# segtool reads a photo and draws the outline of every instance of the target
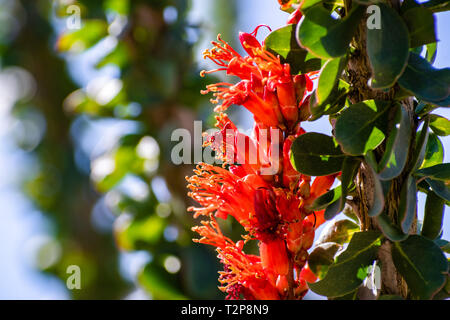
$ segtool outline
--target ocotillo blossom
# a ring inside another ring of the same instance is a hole
[[[219,36],[213,43],[213,48],[205,51],[204,56],[217,64],[219,69],[201,72],[202,76],[212,72],[221,71],[241,79],[236,83],[220,83],[208,85],[203,94],[213,93],[218,132],[209,136],[207,142],[223,162],[222,167],[204,163],[198,163],[194,176],[188,178],[190,195],[200,206],[190,208],[195,217],[203,217],[201,225],[193,228],[201,237],[193,241],[217,247],[218,256],[224,267],[219,276],[220,289],[227,293],[227,299],[301,299],[307,291],[307,282],[313,282],[317,279],[307,266],[308,250],[313,244],[315,229],[324,222],[323,211],[313,212],[306,208],[314,199],[327,191],[334,182],[335,176],[316,177],[312,182],[311,177],[300,174],[292,166],[290,160],[290,148],[294,139],[305,132],[299,124],[309,117],[309,96],[312,92],[315,73],[292,75],[290,66],[281,62],[279,57],[266,50],[256,38],[256,30],[252,34],[240,32],[239,39],[248,56],[242,56]],[[242,105],[254,115],[254,135],[243,135],[224,112],[232,105]],[[241,239],[234,241],[222,233],[218,219],[226,219],[230,215],[246,230]],[[246,253],[246,243],[257,239],[259,252],[255,254]],[[276,169],[271,173],[264,169],[269,166]]]

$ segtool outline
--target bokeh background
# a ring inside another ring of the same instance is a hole
[[[195,223],[185,209],[192,204],[186,195],[185,175],[192,175],[192,165],[173,165],[170,159],[172,131],[177,128],[193,129],[193,120],[203,120],[204,129],[212,128],[214,120],[209,100],[198,92],[207,84],[218,79],[199,77],[199,71],[210,66],[202,58],[202,52],[219,33],[236,48],[238,30],[250,32],[259,24],[266,24],[275,29],[285,24],[288,15],[280,11],[276,0],[95,0],[21,0],[0,0],[0,299],[222,299],[223,295],[217,288],[217,272],[220,268],[212,248],[193,243],[190,229]],[[438,13],[437,18],[439,44],[435,66],[442,68],[450,66],[450,13]],[[81,269],[81,290],[68,290],[66,285],[68,265],[78,265]],[[251,126],[250,116],[242,109],[232,107],[231,116],[244,130]],[[80,9],[81,29],[68,30],[71,4]],[[304,124],[305,130],[330,133],[328,120]],[[226,220],[222,227],[231,235],[240,233],[239,227]],[[423,214],[424,198],[419,196],[419,215]],[[441,143],[450,150],[449,140],[444,138]],[[447,211],[445,225],[450,227],[450,218]],[[449,117],[449,111],[439,111],[441,115]],[[261,41],[268,32],[261,29]],[[450,239],[448,227],[444,238]],[[320,298],[310,293],[306,298]]]

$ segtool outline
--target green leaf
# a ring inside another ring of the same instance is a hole
[[[68,51],[73,51],[80,52],[86,50],[94,45],[108,34],[108,24],[103,20],[96,20],[92,19],[84,22],[82,28],[78,30],[64,33],[59,37],[57,41],[56,46],[58,50],[63,52]]]
[[[413,297],[417,299],[430,299],[442,288],[445,283],[446,278],[444,274],[448,269],[447,259],[441,250],[433,241],[418,235],[412,235],[404,241],[400,242],[395,242],[392,248],[392,255],[393,261],[398,271],[406,281]]]
[[[427,61],[431,64],[433,64],[436,58],[437,48],[437,44],[438,43],[434,42],[426,45],[426,53],[425,57]]]
[[[325,227],[321,233],[319,239],[316,241],[320,244],[322,243],[331,242],[336,243],[342,245],[350,241],[354,233],[360,231],[360,226],[350,220],[345,219],[343,220],[338,220],[333,223],[327,223]]]
[[[342,296],[351,292],[360,286],[363,280],[358,275],[359,270],[365,270],[376,259],[378,249],[381,244],[381,234],[374,231],[368,231],[364,232],[358,232],[354,234],[346,250],[339,255],[336,260],[329,268],[325,278],[318,282],[314,283],[308,283],[309,288],[315,293],[332,298]]]
[[[330,190],[324,194],[316,198],[312,204],[307,207],[307,209],[315,211],[318,211],[324,209],[330,204],[340,199],[341,197],[341,186],[339,186],[335,188]]]
[[[168,278],[168,273],[161,268],[159,268],[151,263],[146,266],[138,275],[138,280],[141,285],[149,292],[150,292],[154,299],[161,300],[183,300],[188,299],[180,293],[171,282]]]
[[[301,7],[301,11],[303,14],[306,13],[306,12],[317,4],[325,1],[323,0],[304,0],[301,4],[300,9]]]
[[[422,7],[417,7],[409,9],[402,16],[409,30],[410,40],[411,41],[410,45],[412,48],[435,42],[437,41],[436,37],[435,24],[435,20],[432,11],[426,8]]]
[[[425,206],[425,212],[422,230],[421,235],[430,239],[433,240],[438,237],[441,231],[443,219],[444,211],[445,200],[436,195],[434,192],[430,191],[427,195]]]
[[[367,52],[372,70],[372,77],[369,85],[373,88],[378,89],[391,87],[401,75],[407,64],[409,52],[409,39],[408,30],[405,24],[396,11],[383,3],[376,4],[380,8],[381,18],[381,25],[379,29],[375,28],[367,29]]]
[[[396,121],[387,141],[385,153],[384,153],[379,165],[379,178],[383,180],[390,180],[400,175],[403,170],[404,169],[409,152],[408,152],[410,143],[411,129],[410,119],[407,111],[401,106],[398,111]]]
[[[425,180],[431,188],[431,190],[435,192],[438,196],[447,201],[450,201],[450,189],[448,185],[449,181],[445,182],[437,180],[434,180],[430,178],[426,178]]]
[[[329,175],[341,171],[342,166],[345,156],[340,149],[338,145],[336,145],[332,137],[319,133],[310,132],[299,136],[293,143],[291,149],[291,162],[296,170],[301,173],[312,176],[320,176]]]
[[[404,0],[401,5],[400,9],[400,13],[402,14],[408,10],[412,8],[420,7],[420,3],[419,5],[415,0]]]
[[[433,114],[432,114],[428,117],[430,117],[430,127],[436,135],[441,136],[445,136],[450,135],[450,120],[447,119],[441,116]]]
[[[446,98],[441,100],[434,101],[430,101],[428,102],[436,106],[441,107],[450,107],[450,95]]]
[[[399,212],[399,219],[401,228],[404,233],[408,234],[413,222],[416,215],[417,196],[417,192],[416,181],[412,176],[408,176],[407,180],[403,184],[402,188],[400,192],[400,200],[398,212]]]
[[[438,106],[430,104],[424,103],[425,102],[420,102],[417,106],[415,110],[416,115],[421,118],[425,117],[428,114],[437,108],[438,108]]]
[[[378,166],[377,161],[375,155],[373,151],[368,151],[364,157],[364,159],[368,165],[369,165],[373,168],[377,168]]]
[[[442,163],[444,155],[444,151],[442,143],[438,137],[433,133],[429,133],[428,141],[427,141],[424,158],[420,168],[424,168],[433,166]]]
[[[405,240],[408,236],[408,234],[406,234],[391,221],[387,214],[383,212],[378,216],[376,217],[377,221],[378,224],[385,237],[392,241],[401,241]]]
[[[333,300],[337,301],[342,300],[346,301],[353,300],[358,300],[358,289],[355,290],[349,293],[342,296],[331,298],[329,298],[329,300]]]
[[[315,93],[310,96],[310,102],[309,104],[312,116],[308,121],[313,121],[325,114],[331,115],[336,113],[340,111],[345,105],[347,95],[349,91],[350,85],[342,79],[339,79],[337,87],[334,88],[328,98],[320,104],[317,103],[316,97],[317,95]]]
[[[337,120],[335,127],[335,135],[336,139],[341,146],[344,152],[351,155],[361,155],[366,153],[367,151],[375,149],[385,139],[385,135],[387,131],[387,127],[389,112],[391,106],[390,102],[373,100],[368,100],[350,106],[348,109],[344,110]]]
[[[440,247],[443,252],[450,253],[450,242],[446,240],[441,239],[437,238],[439,239],[435,239],[434,242]]]
[[[415,172],[414,174],[419,177],[428,177],[437,180],[450,181],[450,163],[442,163],[444,164],[439,164],[421,169]]]
[[[450,1],[448,0],[433,0],[423,3],[423,6],[430,9],[432,11],[436,13],[437,12],[441,12],[450,10]]]
[[[378,215],[383,211],[385,203],[384,193],[383,186],[372,166],[368,164],[367,166],[370,172],[371,176],[371,182],[373,185],[373,202],[370,207],[368,213],[369,217],[374,217]]]
[[[413,94],[419,99],[434,104],[444,100],[450,95],[450,68],[438,69],[433,68],[427,60],[416,54],[410,53],[407,67],[402,75],[398,80],[399,85]]]
[[[352,206],[345,206],[343,212],[343,213],[345,216],[358,224],[359,224],[359,219],[351,207]]]
[[[324,216],[325,220],[329,220],[333,219],[336,215],[342,211],[340,199],[338,199],[332,203],[325,209]]]
[[[282,63],[289,63],[293,74],[300,73],[298,72],[304,73],[320,69],[321,63],[320,59],[312,58],[308,55],[308,51],[298,46],[295,35],[296,25],[292,24],[273,31],[268,35],[264,41],[264,48],[277,56],[279,55]]]
[[[340,212],[344,208],[346,201],[347,194],[350,186],[353,182],[355,176],[360,165],[361,161],[360,159],[353,157],[346,157],[343,162],[341,178],[341,187]]]
[[[350,12],[347,17],[341,20],[337,20],[332,18],[329,11],[319,5],[313,7],[306,12],[297,29],[297,38],[299,45],[318,57],[324,59],[329,59],[339,57],[346,54],[351,40],[356,29],[365,11],[364,6],[355,6]]]
[[[448,300],[450,297],[450,276],[448,273],[446,283],[442,289],[433,297],[433,300]]]
[[[316,92],[316,100],[318,104],[322,104],[331,94],[334,89],[335,89],[347,61],[347,59],[343,57],[344,58],[338,58],[327,61],[322,68],[320,75]]]
[[[334,258],[339,249],[341,249],[342,246],[336,243],[330,242],[318,244],[310,254],[308,258],[308,265],[312,272],[320,279],[324,278],[328,270],[329,266],[334,262]]]

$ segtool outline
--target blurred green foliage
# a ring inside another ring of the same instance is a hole
[[[192,204],[187,198],[185,176],[192,174],[192,165],[173,166],[170,157],[170,134],[176,127],[192,130],[193,120],[211,115],[209,101],[198,93],[206,84],[194,62],[194,47],[201,33],[200,26],[188,22],[189,0],[170,0],[36,1],[0,1],[1,10],[8,19],[0,19],[0,56],[2,69],[13,66],[22,68],[30,74],[36,87],[33,95],[28,100],[15,102],[13,113],[21,121],[30,117],[42,130],[42,137],[35,143],[19,140],[18,145],[33,154],[36,164],[24,178],[23,189],[39,209],[50,218],[54,226],[54,237],[61,249],[61,255],[51,263],[41,265],[44,271],[55,275],[65,282],[67,265],[79,265],[82,273],[82,289],[70,291],[74,299],[109,299],[124,298],[136,285],[146,290],[154,299],[222,298],[217,281],[218,263],[213,250],[193,243],[190,227],[194,224],[185,207]],[[148,251],[150,259],[131,282],[121,276],[119,262],[120,251]],[[98,124],[108,127],[125,124],[132,128],[121,133],[113,145],[105,144],[97,132],[89,131]],[[217,12],[217,25],[233,24],[234,2],[218,1],[212,13]],[[114,77],[91,71],[83,82],[77,76],[86,77],[84,66],[77,64],[93,52],[102,53],[93,66],[98,70],[114,70]],[[80,9],[81,29],[67,29],[66,20],[74,13],[68,9],[74,4]],[[41,247],[38,257],[47,261],[54,246],[47,244]],[[105,220],[105,216],[115,221],[104,229],[95,224],[95,219]],[[168,186],[165,197],[157,195]],[[97,147],[101,150],[100,154],[91,151]],[[104,213],[95,218],[96,210]],[[129,191],[137,186],[139,193]]]

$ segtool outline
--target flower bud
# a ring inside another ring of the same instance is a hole
[[[297,286],[294,291],[296,298],[299,299],[303,298],[304,296],[307,292],[309,288],[305,280],[300,280],[297,282]]]
[[[304,220],[303,223],[302,245],[302,248],[306,250],[310,248],[312,245],[314,241],[315,231],[313,223],[307,220]]]
[[[244,49],[249,55],[249,56],[254,57],[255,53],[254,52],[255,48],[260,48],[262,47],[258,40],[257,41],[256,37],[251,34],[243,32],[239,32],[239,39],[241,44]]]
[[[289,127],[291,127],[297,122],[298,118],[298,113],[297,102],[294,85],[292,81],[287,81],[289,82],[281,83],[277,84],[276,87],[278,100],[281,112]]]
[[[298,251],[302,248],[302,239],[303,227],[303,223],[301,220],[300,222],[292,223],[289,225],[287,233],[286,240],[287,247],[292,254],[296,255]]]

